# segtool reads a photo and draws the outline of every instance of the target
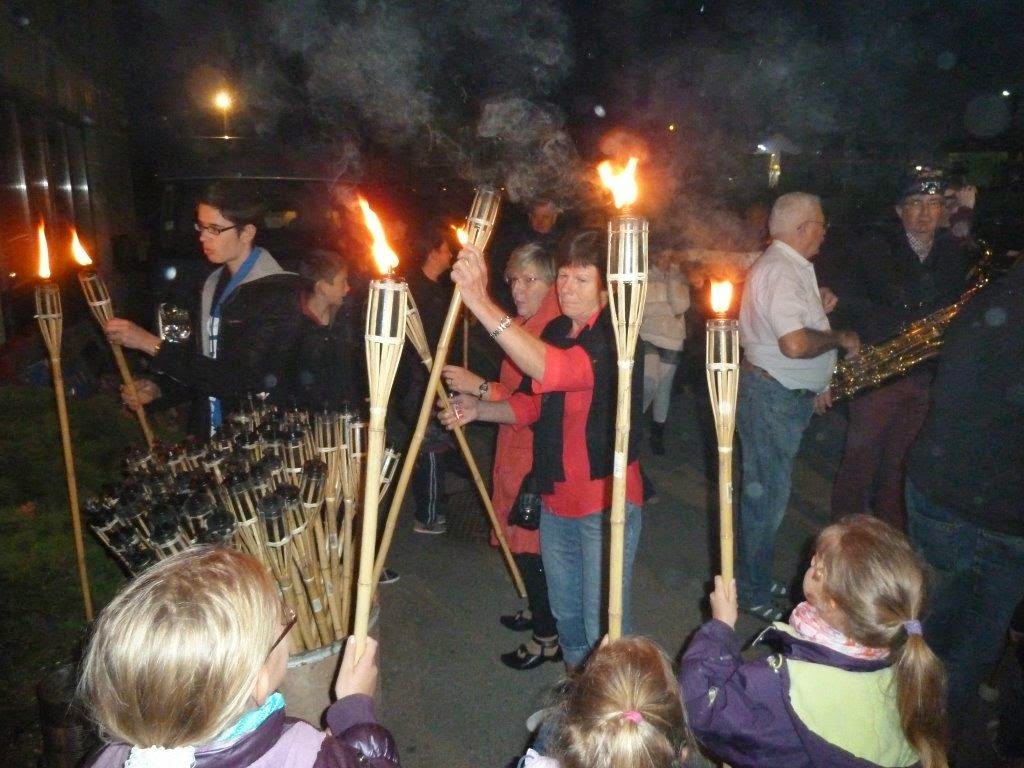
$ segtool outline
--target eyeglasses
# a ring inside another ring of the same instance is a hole
[[[286,619],[286,623],[282,631],[271,646],[267,654],[268,659],[276,648],[285,638],[297,622],[298,618],[295,612],[288,605],[283,605],[282,610]]]
[[[539,278],[535,276],[520,277],[516,276],[505,276],[505,282],[510,288],[514,288],[518,282],[522,282],[527,289],[539,280]]]
[[[227,231],[232,229],[236,229],[238,225],[233,225],[225,227],[211,224],[206,226],[195,221],[194,225],[194,229],[201,234],[206,233],[214,236],[218,236]]]

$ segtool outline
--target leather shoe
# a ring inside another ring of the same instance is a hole
[[[560,662],[563,658],[560,646],[555,646],[554,653],[545,654],[545,650],[550,650],[552,646],[542,646],[541,653],[533,654],[525,644],[520,644],[516,650],[508,653],[501,654],[500,658],[503,664],[515,670],[528,670],[536,668],[547,661]]]
[[[533,620],[524,616],[524,612],[521,610],[513,615],[504,615],[500,617],[500,623],[507,628],[513,631],[524,631],[533,629]]]

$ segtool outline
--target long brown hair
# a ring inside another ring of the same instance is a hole
[[[846,626],[841,628],[849,637],[867,646],[890,649],[895,682],[898,711],[905,736],[918,753],[925,768],[947,768],[945,698],[946,674],[943,666],[919,632],[908,632],[907,623],[919,621],[926,594],[925,568],[905,535],[883,521],[864,515],[855,515],[844,519],[822,531],[817,540],[816,553],[824,571],[824,590],[845,616]]]
[[[559,704],[559,720],[552,746],[552,753],[563,768],[668,768],[679,765],[681,752],[691,741],[678,684],[663,651],[651,641],[641,637],[625,637],[597,648],[581,671],[565,685]]]

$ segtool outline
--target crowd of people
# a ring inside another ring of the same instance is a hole
[[[956,300],[968,286],[971,263],[968,210],[948,213],[974,196],[960,188],[952,198],[941,174],[926,170],[910,175],[897,194],[892,232],[846,246],[819,274],[813,262],[829,232],[820,198],[801,191],[779,196],[768,218],[769,245],[748,271],[740,305],[741,367],[737,419],[742,457],[737,582],[714,581],[710,618],[688,643],[677,676],[661,648],[631,633],[630,589],[646,494],[640,459],[645,425],[653,455],[664,455],[670,400],[684,342],[690,295],[681,265],[663,256],[654,258],[631,392],[633,414],[651,411],[650,425],[634,418],[625,466],[613,466],[617,356],[606,297],[604,232],[567,226],[558,238],[529,236],[492,261],[471,245],[454,254],[444,231],[427,231],[421,243],[424,260],[407,278],[432,346],[453,289],[504,357],[496,380],[451,363],[442,372],[451,397],[419,455],[414,486],[417,533],[444,533],[443,481],[453,451],[445,430],[477,421],[498,423],[492,500],[527,586],[527,606],[500,621],[532,637],[499,660],[517,671],[561,661],[567,673],[522,764],[529,766],[679,766],[698,751],[734,766],[944,766],[966,720],[1024,594],[1024,261],[975,296],[949,326],[940,359],[853,398],[844,453],[832,497],[833,523],[819,533],[796,606],[773,568],[775,539],[789,501],[795,456],[812,415],[834,407],[829,385],[839,354],[851,357]],[[347,647],[325,733],[285,718],[279,694],[291,621],[264,570],[243,554],[214,548],[176,555],[137,578],[104,610],[87,653],[79,690],[111,742],[94,765],[398,765],[398,749],[372,713],[376,673],[373,643],[360,658]],[[237,188],[214,187],[198,204],[196,228],[208,260],[217,265],[201,295],[196,348],[175,345],[123,319],[107,323],[110,339],[149,356],[154,379],[138,381],[142,401],[192,399],[194,432],[215,430],[228,401],[261,392],[332,409],[359,401],[359,338],[345,329],[350,276],[343,265],[320,260],[296,276],[256,245],[259,207]],[[622,640],[604,639],[608,512],[614,473],[627,479]],[[745,659],[734,629],[740,611],[770,624],[759,638],[770,653]],[[426,375],[415,359],[407,363],[396,411],[413,413],[425,394]],[[538,208],[539,235],[555,232],[558,210],[546,200]],[[1008,754],[1024,755],[1006,718],[1000,743]]]

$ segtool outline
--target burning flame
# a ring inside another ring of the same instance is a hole
[[[457,227],[455,224],[449,225],[454,232],[457,240],[460,246],[465,246],[468,242],[468,230],[466,226]]]
[[[635,156],[630,158],[625,167],[616,173],[610,161],[604,161],[598,165],[597,170],[602,182],[613,194],[614,204],[617,209],[633,204],[638,196],[638,187],[635,176],[638,160]]]
[[[74,260],[81,266],[90,266],[93,262],[87,252],[81,244],[76,231],[72,228],[72,236],[71,249]]]
[[[728,311],[732,301],[733,285],[727,281],[711,281],[711,306],[714,313],[719,315],[723,315]]]
[[[41,221],[38,227],[39,270],[39,277],[45,280],[50,279],[51,275],[49,260],[48,246],[45,234],[45,226]]]
[[[386,274],[395,269],[399,263],[398,257],[388,243],[383,227],[378,216],[370,207],[365,198],[359,197],[358,202],[363,214],[365,225],[371,234],[373,241],[371,248],[372,254],[381,273]]]

